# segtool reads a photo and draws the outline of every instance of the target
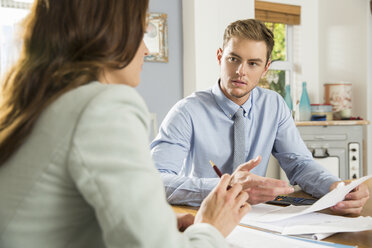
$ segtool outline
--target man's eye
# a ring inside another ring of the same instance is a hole
[[[230,57],[228,59],[230,62],[234,62],[239,61],[234,57]]]
[[[249,62],[249,65],[252,66],[256,66],[259,65],[255,62]]]

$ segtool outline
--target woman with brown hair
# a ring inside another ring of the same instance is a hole
[[[215,190],[206,198],[194,220],[190,220],[190,216],[176,217],[166,202],[163,185],[150,157],[148,138],[149,114],[144,102],[134,89],[139,83],[143,57],[149,52],[142,40],[146,24],[146,15],[149,0],[39,0],[34,3],[32,11],[25,23],[25,30],[21,57],[2,83],[0,109],[0,247],[184,247],[226,247],[225,238],[250,208],[246,202],[248,196],[238,184],[227,190],[231,176],[224,175]],[[177,230],[177,221],[180,229],[188,228],[183,234]]]

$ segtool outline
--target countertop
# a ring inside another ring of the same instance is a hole
[[[366,120],[334,120],[332,121],[296,121],[296,126],[339,126],[358,125],[369,125],[370,123],[370,121]]]

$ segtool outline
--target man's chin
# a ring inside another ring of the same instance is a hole
[[[250,93],[248,92],[234,92],[234,90],[232,90],[230,95],[237,99],[243,98],[244,97],[248,95]]]

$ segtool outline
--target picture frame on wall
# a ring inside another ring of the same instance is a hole
[[[145,57],[145,61],[152,62],[168,62],[168,35],[167,18],[167,14],[163,13],[155,13],[153,12],[148,14],[148,24],[144,38],[145,43],[149,50],[149,54]]]

